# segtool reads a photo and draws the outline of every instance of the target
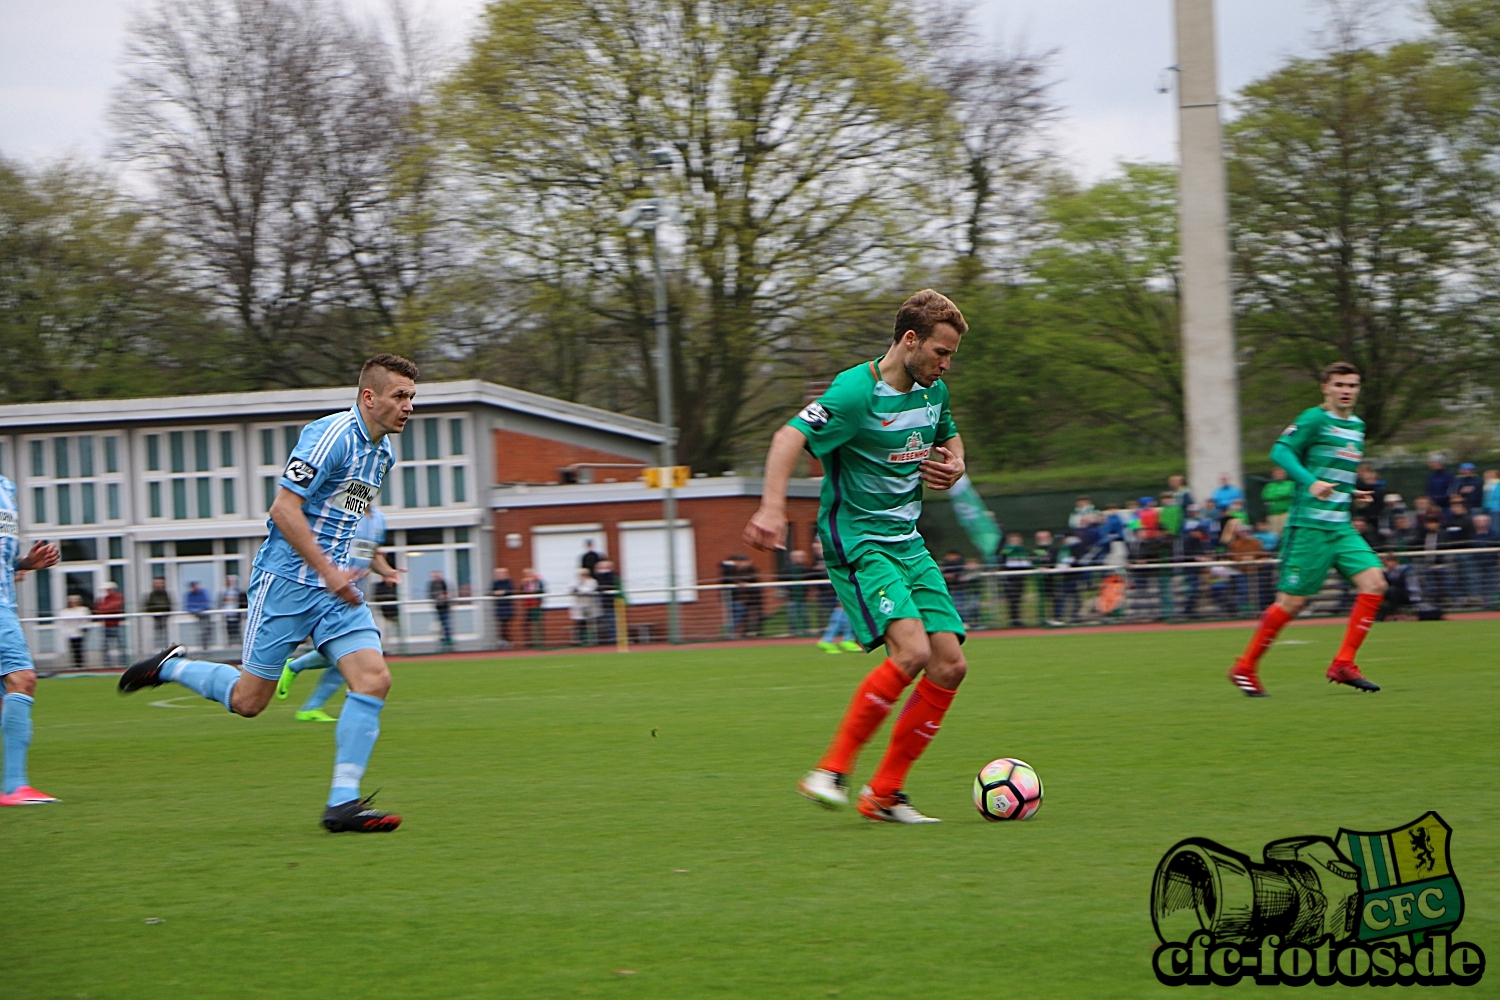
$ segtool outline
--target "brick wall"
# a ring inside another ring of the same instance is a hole
[[[548,484],[562,482],[560,469],[575,463],[626,463],[640,465],[639,460],[590,448],[502,429],[493,431],[496,483]],[[612,479],[625,482],[640,478],[639,473],[628,469],[594,469],[594,482],[602,482]]]
[[[493,513],[496,565],[508,568],[514,580],[519,581],[525,568],[532,565],[531,532],[536,527],[557,524],[602,523],[608,554],[615,559],[622,550],[618,522],[662,520],[662,506],[659,500],[564,505],[507,509]],[[750,555],[761,581],[776,579],[776,554],[754,550],[742,541],[743,528],[760,504],[759,496],[736,496],[677,501],[678,518],[692,523],[698,584],[719,583],[719,562],[732,553]],[[814,536],[818,500],[811,498],[790,498],[787,503],[793,548],[809,549]],[[693,609],[682,605],[683,620],[697,635],[705,628],[716,628],[720,615],[720,602],[716,593],[704,593]],[[630,624],[652,623],[659,639],[666,616],[665,605],[643,605],[630,608]],[[552,644],[565,642],[569,625],[566,608],[546,611],[547,640]],[[775,591],[768,590],[764,597],[765,613],[772,614],[778,606]],[[521,547],[513,549],[506,544],[508,534],[521,535]]]

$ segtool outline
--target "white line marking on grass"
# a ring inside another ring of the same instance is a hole
[[[149,707],[153,707],[171,709],[188,709],[202,707],[199,705],[183,705],[175,704],[175,702],[192,699],[203,701],[198,695],[187,695],[152,702],[148,703]]]

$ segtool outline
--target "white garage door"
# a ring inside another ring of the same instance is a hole
[[[532,528],[532,566],[544,581],[546,593],[543,602],[544,608],[566,608],[571,606],[571,591],[586,550],[585,543],[592,540],[594,550],[607,557],[607,539],[601,523],[539,526]]]
[[[665,521],[620,522],[618,526],[621,548],[620,571],[629,604],[665,604],[667,600],[667,536]],[[696,555],[693,529],[690,521],[677,519],[674,530],[677,599],[681,603],[696,601]]]

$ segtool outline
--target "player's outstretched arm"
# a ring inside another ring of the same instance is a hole
[[[785,510],[788,483],[795,469],[806,440],[802,432],[795,426],[788,424],[779,429],[773,437],[766,462],[761,505],[748,523],[743,536],[746,543],[763,550],[784,549],[787,520]]]
[[[336,568],[316,541],[302,508],[304,498],[282,486],[279,491],[269,513],[270,518],[292,547],[323,580],[327,588],[347,603],[354,605],[361,603],[361,596],[352,583],[353,574]]]
[[[60,553],[58,546],[50,542],[38,541],[32,547],[26,556],[16,561],[16,570],[21,571],[47,568],[54,565],[59,561]]]
[[[1326,500],[1334,491],[1334,484],[1318,480],[1313,473],[1304,466],[1293,448],[1284,441],[1278,441],[1273,447],[1270,456],[1274,462],[1286,471],[1291,479],[1308,490],[1311,495],[1321,500]]]

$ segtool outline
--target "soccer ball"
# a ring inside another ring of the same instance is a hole
[[[979,813],[988,821],[1023,820],[1032,817],[1040,807],[1043,794],[1042,783],[1036,771],[1023,761],[1011,758],[1002,758],[993,761],[983,767],[976,777],[973,788],[974,803]]]

